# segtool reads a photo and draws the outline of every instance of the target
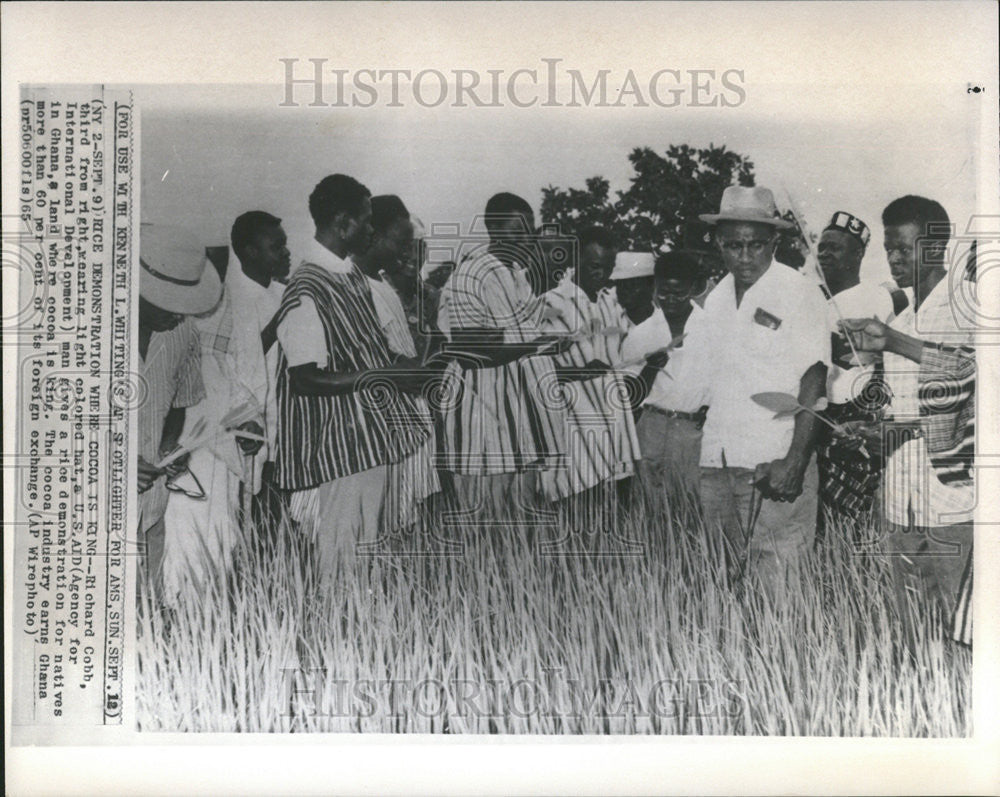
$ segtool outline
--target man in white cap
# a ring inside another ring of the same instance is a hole
[[[197,333],[189,316],[211,310],[218,302],[222,291],[218,274],[208,262],[204,247],[187,231],[164,225],[143,224],[140,228],[140,272],[139,339],[140,373],[148,392],[138,411],[138,477],[139,511],[138,529],[144,543],[145,563],[151,583],[158,586],[161,578],[165,534],[164,517],[167,501],[167,479],[183,470],[185,460],[177,459],[170,468],[159,466],[160,461],[175,448],[184,426],[186,410],[204,398]]]
[[[686,357],[705,366],[700,378],[705,380],[708,409],[701,452],[701,497],[708,533],[723,532],[730,556],[730,572],[741,576],[745,559],[767,590],[776,595],[790,574],[796,573],[801,556],[811,549],[815,535],[817,508],[817,473],[813,455],[817,421],[809,411],[779,416],[752,398],[761,393],[783,393],[812,409],[823,398],[830,353],[830,336],[823,293],[815,282],[773,259],[779,232],[790,225],[779,216],[772,192],[766,188],[731,186],[723,192],[719,213],[699,217],[716,225],[716,238],[728,273],[706,299],[702,321],[685,341]]]
[[[616,338],[609,338],[608,342],[614,365],[621,360],[621,347],[626,336],[630,330],[647,319],[653,313],[653,295],[655,258],[651,252],[618,252],[615,258],[615,265],[609,277],[611,284],[600,291],[597,298],[598,311],[605,326],[621,328],[621,334]]]

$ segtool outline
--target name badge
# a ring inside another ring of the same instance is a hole
[[[772,330],[777,330],[780,326],[783,320],[759,307],[755,310],[754,323],[761,325]]]

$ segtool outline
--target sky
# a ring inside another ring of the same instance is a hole
[[[282,49],[276,44],[272,53],[296,60],[296,77],[311,75],[308,58],[324,58],[324,68],[365,69],[470,69],[485,78],[486,70],[545,69],[542,58],[560,58],[558,86],[565,91],[568,69],[577,69],[589,82],[600,68],[610,70],[609,85],[618,86],[629,69],[642,86],[660,68],[741,70],[745,100],[735,107],[580,107],[485,108],[423,107],[412,101],[390,108],[384,88],[372,108],[307,107],[312,89],[296,87],[298,108],[281,107],[285,66],[274,57],[269,81],[252,84],[158,83],[132,86],[142,113],[142,206],[144,219],[190,226],[209,245],[226,244],[232,219],[247,209],[265,209],[283,218],[293,249],[313,234],[306,200],[315,183],[328,173],[343,172],[358,178],[375,193],[397,193],[426,226],[439,222],[459,223],[463,232],[491,194],[505,189],[523,195],[538,211],[543,186],[580,187],[594,174],[610,179],[612,191],[626,188],[631,174],[628,151],[643,145],[662,153],[670,144],[723,145],[753,160],[758,184],[773,188],[782,208],[789,192],[811,229],[820,230],[836,210],[846,210],[866,220],[874,231],[862,274],[872,279],[887,279],[879,221],[882,208],[896,196],[914,192],[940,200],[961,231],[976,208],[977,153],[984,105],[968,90],[987,62],[970,51],[967,24],[982,8],[979,4],[920,5],[874,3],[866,5],[764,3],[756,6],[702,4],[632,7],[623,15],[599,5],[518,7],[518,16],[488,3],[428,27],[428,6],[406,4],[362,18],[339,8],[310,9],[317,24],[329,21],[330,38],[301,43]],[[332,71],[323,86],[327,102],[333,85]],[[573,20],[560,19],[559,8],[573,9]]]

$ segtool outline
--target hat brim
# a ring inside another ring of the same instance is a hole
[[[215,267],[207,261],[201,278],[197,284],[191,286],[174,284],[162,279],[140,267],[140,294],[143,299],[166,311],[186,315],[193,315],[206,312],[216,306],[221,296],[221,281]]]
[[[721,221],[727,221],[753,223],[765,224],[776,228],[782,230],[792,229],[794,225],[787,221],[776,217],[764,217],[747,214],[743,215],[732,213],[734,214],[701,214],[697,217],[702,221],[714,225]]]

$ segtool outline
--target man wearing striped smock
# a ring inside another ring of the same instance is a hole
[[[388,467],[405,459],[425,443],[430,431],[413,421],[420,415],[407,391],[418,392],[422,386],[421,376],[411,365],[395,367],[375,309],[368,280],[348,256],[367,247],[371,234],[371,193],[353,178],[338,174],[322,179],[308,199],[317,234],[304,253],[303,263],[294,271],[279,309],[277,336],[281,347],[277,387],[279,424],[276,465],[278,484],[291,492],[290,515],[314,538],[323,575],[333,573],[337,560],[352,549],[355,541],[373,541],[379,529]]]
[[[559,396],[551,356],[534,356],[540,347],[555,341],[550,337],[539,337],[544,305],[533,293],[518,259],[524,260],[532,248],[524,243],[533,236],[534,218],[529,204],[513,194],[499,193],[490,199],[485,209],[489,242],[464,256],[442,291],[439,324],[449,339],[453,358],[447,368],[442,389],[443,460],[445,469],[454,474],[456,493],[463,508],[513,509],[516,501],[530,502],[535,488],[528,470],[542,467],[564,449],[564,402]],[[560,353],[559,344],[545,350],[547,355]]]
[[[409,361],[417,361],[417,351],[407,316],[400,297],[389,281],[387,272],[397,272],[410,254],[413,242],[414,226],[403,202],[395,194],[372,197],[372,243],[366,251],[357,257],[357,265],[367,275],[377,316],[392,356]],[[426,498],[440,490],[435,464],[436,447],[431,415],[426,400],[421,397],[413,397],[419,414],[413,421],[428,432],[427,440],[415,453],[388,468],[384,516],[386,529],[393,530],[409,526],[417,521],[419,507]]]
[[[568,350],[554,359],[557,370],[563,374],[576,371],[570,379],[561,378],[566,404],[565,455],[557,466],[541,471],[541,484],[545,498],[554,501],[582,494],[600,485],[618,481],[632,475],[639,448],[623,375],[609,370],[610,364],[617,359],[618,327],[607,327],[591,297],[596,296],[595,273],[582,265],[579,270],[571,267],[560,275],[569,260],[565,256],[553,257],[549,251],[567,246],[560,238],[541,242],[550,278],[557,286],[543,294],[542,298],[549,312],[542,326],[546,332],[578,338]]]
[[[972,463],[975,361],[973,349],[978,315],[973,254],[965,270],[947,271],[944,264],[952,226],[944,208],[932,199],[910,195],[894,200],[883,210],[884,246],[892,275],[899,287],[913,291],[913,302],[888,325],[873,318],[844,319],[857,350],[882,352],[886,379],[891,395],[884,424],[857,428],[869,448],[881,453],[886,463],[882,484],[883,549],[891,561],[895,591],[908,641],[914,645],[921,635],[912,601],[925,594],[947,620],[954,613],[967,562],[971,561],[974,532],[973,515],[977,498]]]

